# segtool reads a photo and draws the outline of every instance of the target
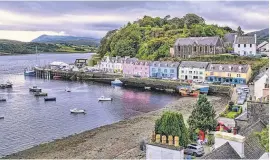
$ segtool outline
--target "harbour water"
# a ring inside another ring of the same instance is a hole
[[[72,63],[77,58],[89,58],[92,54],[40,54],[36,62],[36,55],[10,56],[0,56],[0,83],[9,80],[15,85],[12,89],[0,89],[0,97],[6,98],[8,102],[0,102],[0,116],[4,116],[4,119],[0,119],[0,157],[6,155],[26,149],[38,144],[50,141],[95,128],[104,125],[109,124],[147,112],[159,109],[174,100],[178,99],[178,96],[134,89],[128,89],[110,86],[110,85],[91,82],[83,83],[66,81],[38,79],[31,77],[24,77],[23,70],[25,67],[34,66],[37,62],[41,65],[47,64],[53,61],[62,61],[68,63]],[[49,94],[49,97],[57,97],[56,102],[44,102],[43,97],[36,98],[29,91],[29,87],[36,85]],[[85,109],[88,114],[74,115],[69,113],[71,108]],[[110,102],[98,102],[100,96],[110,97],[114,100]],[[65,92],[65,88],[69,88],[72,92]]]

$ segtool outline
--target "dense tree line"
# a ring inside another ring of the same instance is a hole
[[[169,55],[169,49],[174,43],[177,38],[186,37],[214,36],[218,36],[223,37],[225,33],[234,31],[229,27],[220,27],[216,25],[210,25],[206,24],[204,19],[195,14],[187,14],[181,18],[176,17],[172,18],[168,15],[163,18],[146,16],[132,23],[129,23],[118,30],[109,31],[105,37],[101,41],[101,43],[98,49],[98,55],[99,53],[101,58],[105,55],[116,56],[134,56],[141,59],[152,60],[158,60],[159,58],[168,57]]]

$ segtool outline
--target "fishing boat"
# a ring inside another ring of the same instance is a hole
[[[197,97],[200,93],[199,89],[195,88],[191,86],[179,86],[178,89],[181,96],[192,96]]]
[[[44,98],[44,101],[56,101],[56,97],[47,97],[49,98]]]
[[[4,98],[0,98],[0,102],[6,102],[6,99]]]
[[[61,78],[61,76],[53,76],[53,79],[56,80],[60,80]]]
[[[98,98],[99,101],[112,101],[112,98],[105,98],[104,96],[100,96],[102,97]]]
[[[70,112],[73,113],[84,113],[85,114],[86,113],[84,109],[80,109],[74,108],[75,109],[70,109]]]
[[[35,76],[35,71],[34,70],[29,68],[25,68],[24,72],[24,76]]]
[[[199,90],[200,92],[200,93],[204,94],[208,94],[209,90],[209,85],[194,85],[193,87]]]
[[[123,82],[122,82],[118,79],[113,80],[115,81],[111,81],[111,84],[117,86],[122,86]]]
[[[37,97],[42,96],[47,96],[48,94],[44,92],[37,92],[33,95]]]
[[[32,92],[42,92],[42,89],[41,88],[37,88],[37,86],[33,86],[32,88],[29,88],[29,91]]]
[[[9,81],[5,84],[6,86],[6,88],[12,88],[13,84]]]

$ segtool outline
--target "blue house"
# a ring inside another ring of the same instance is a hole
[[[150,77],[155,78],[164,78],[177,79],[178,77],[178,68],[180,63],[179,62],[163,61],[155,61],[150,64]]]

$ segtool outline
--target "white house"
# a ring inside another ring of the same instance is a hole
[[[256,98],[256,99],[268,96],[269,94],[269,72],[268,70],[264,72],[259,74],[256,78],[255,76],[254,82],[255,80],[254,85],[254,95]]]
[[[256,55],[256,34],[253,35],[255,36],[241,36],[235,35],[233,47],[234,49],[234,53],[240,54],[242,56],[252,55]]]
[[[153,143],[151,144],[146,144],[146,158],[147,160],[158,159],[174,159],[179,160],[184,159],[184,149],[180,147],[180,149],[177,148],[173,146],[159,144],[157,143]]]
[[[112,57],[107,56],[105,57],[100,61],[99,65],[98,65],[100,70],[107,72],[113,73],[118,72],[122,72],[123,70],[123,65],[125,58],[121,58],[120,56]]]
[[[204,81],[205,79],[205,71],[209,63],[208,62],[204,62],[188,61],[182,61],[179,66],[179,79],[184,80],[199,80]]]
[[[70,65],[63,62],[55,61],[49,64],[49,65],[51,69],[62,69],[70,67],[68,66]]]
[[[263,42],[257,46],[257,50],[261,52],[268,52],[269,50],[269,42],[265,41]]]

